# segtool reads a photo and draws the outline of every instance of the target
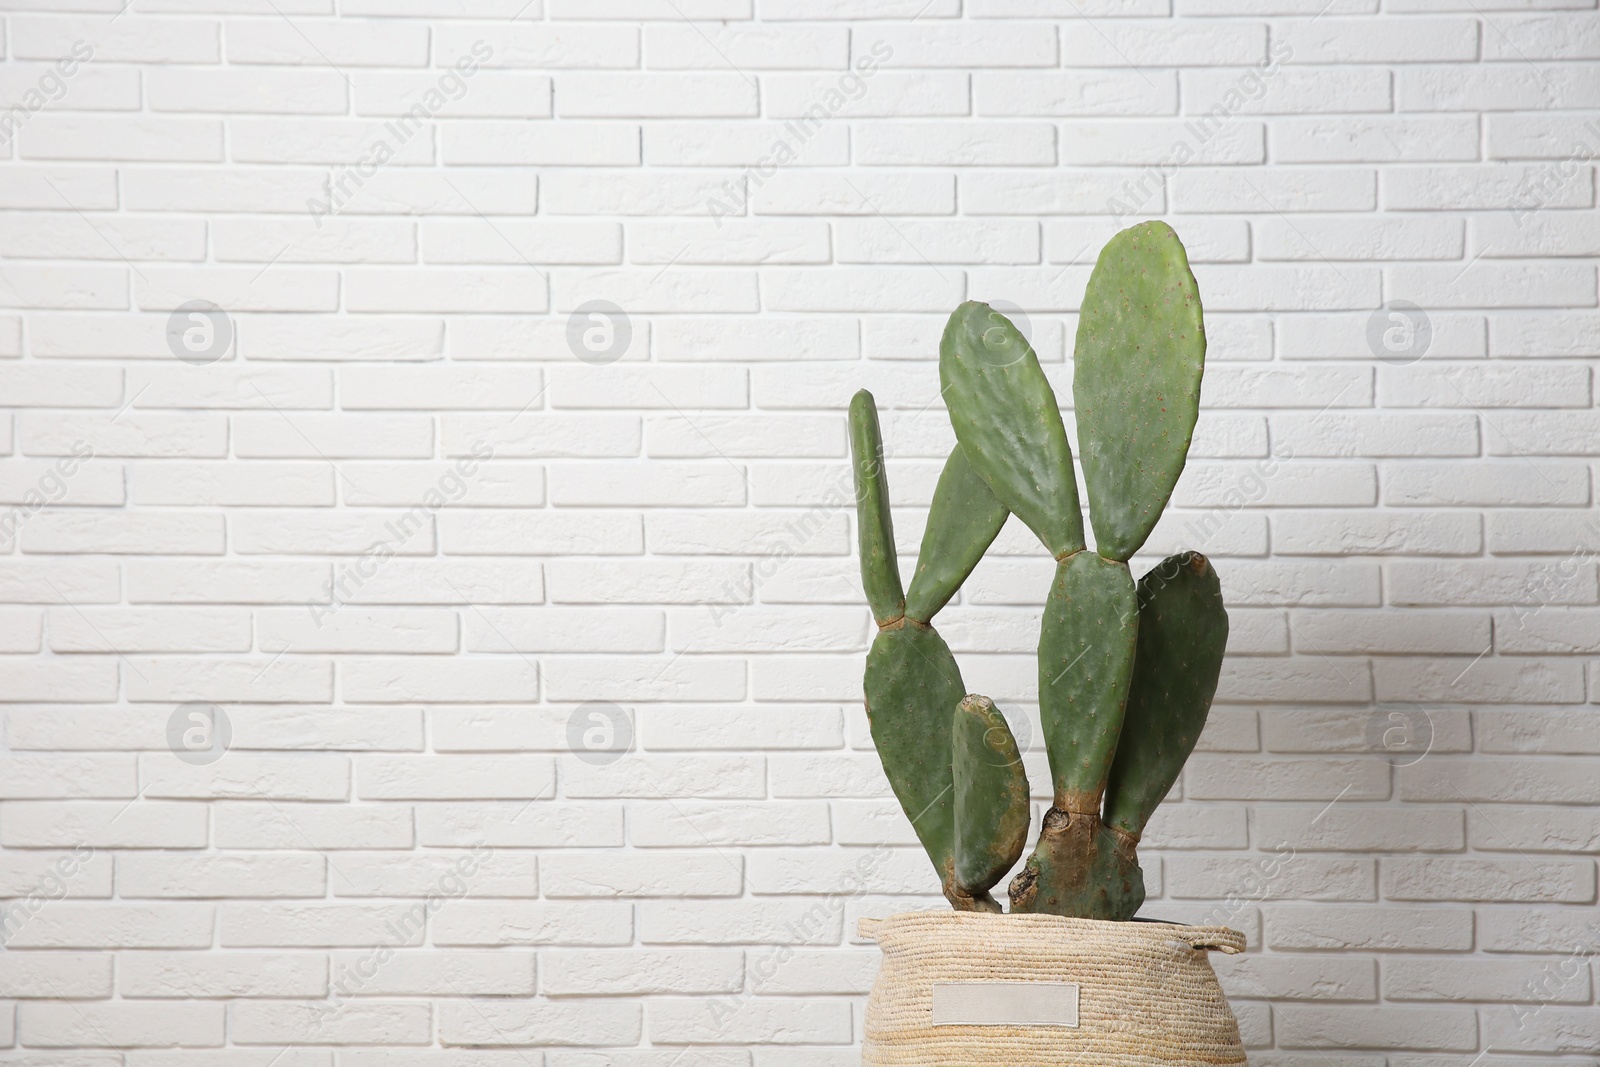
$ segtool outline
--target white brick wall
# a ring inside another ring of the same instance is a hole
[[[871,752],[858,697],[869,626],[854,566],[843,408],[866,385],[882,405],[903,559],[911,560],[950,431],[937,402],[936,342],[945,314],[968,296],[1017,306],[1064,401],[1076,308],[1095,252],[1123,218],[1165,216],[1189,243],[1213,341],[1195,454],[1151,551],[1199,548],[1214,556],[1233,610],[1233,645],[1210,729],[1147,840],[1148,914],[1244,929],[1251,953],[1218,963],[1257,1065],[1274,1067],[1559,1067],[1600,1062],[1600,703],[1596,403],[1600,14],[1584,0],[9,0],[0,13],[0,679],[5,751],[0,754],[0,1063],[79,1067],[853,1067],[876,952],[852,936],[858,916],[944,904]],[[970,684],[1031,718],[1037,614],[1049,564],[1015,523],[943,617]],[[1036,787],[1047,778],[1035,727],[1023,737]]]

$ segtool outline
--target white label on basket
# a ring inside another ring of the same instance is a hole
[[[1079,985],[1073,983],[1006,982],[955,982],[933,984],[932,1021],[934,1026],[976,1025],[981,1026],[1055,1026],[1076,1028],[1079,1024]]]

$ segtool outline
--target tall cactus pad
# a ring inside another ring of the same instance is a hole
[[[1007,722],[989,698],[974,694],[963,699],[955,710],[953,726],[953,773],[955,804],[955,881],[960,894],[975,901],[976,909],[997,912],[1001,909],[988,892],[1014,865],[1024,849],[1030,820],[1029,787],[1018,748]]]
[[[1053,914],[1074,917],[1119,921],[1133,918],[1145,900],[1145,887],[1133,840],[1103,825],[1097,816],[1068,813],[1052,807],[1046,816],[1038,845],[1022,871],[1013,879],[1008,890],[1013,912]]]
[[[1106,823],[1138,838],[1150,816],[1175,783],[1204,726],[1217,685],[1229,628],[1217,574],[1203,554],[1185,553],[1164,560],[1140,580],[1137,656],[1124,724],[1107,791]]]
[[[966,693],[957,665],[944,640],[931,628],[902,619],[881,630],[868,654],[865,681],[865,699],[871,730],[888,781],[937,871],[943,891],[955,907],[964,907],[955,890],[955,809],[952,773],[952,714]]]
[[[1126,565],[1083,550],[1058,565],[1042,619],[1038,656],[1040,712],[1052,775],[1055,807],[1066,812],[1097,814],[1123,725],[1123,715],[1133,669],[1138,623],[1136,590]]]
[[[873,615],[880,625],[904,614],[904,598],[898,568],[883,460],[881,436],[876,406],[871,393],[863,389],[852,398],[849,411],[850,436],[853,461],[861,571],[864,589]]]
[[[1074,394],[1079,443],[1099,554],[1126,561],[1142,546],[1160,517],[1183,468],[1197,416],[1206,343],[1198,291],[1181,242],[1167,224],[1150,220],[1118,233],[1101,252],[1082,303],[1075,353]]]
[[[956,435],[971,464],[1003,504],[1033,530],[1056,558],[1080,550],[1085,542],[1072,458],[1056,399],[1029,343],[1008,319],[982,302],[960,304],[947,323],[940,345],[940,381]]]
[[[974,470],[959,443],[951,452],[936,487],[914,574],[906,600],[905,612],[909,618],[923,623],[930,621],[963,584],[1003,526],[1009,513]]]

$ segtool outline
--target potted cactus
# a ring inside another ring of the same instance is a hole
[[[901,915],[862,926],[884,949],[884,964],[868,1007],[866,1058],[868,1064],[1066,1063],[1090,1054],[1096,1063],[1242,1063],[1236,1025],[1201,949],[1241,950],[1241,935],[1222,929],[1131,922],[1146,893],[1136,848],[1149,817],[1177,779],[1204,725],[1218,679],[1228,627],[1217,575],[1204,555],[1170,556],[1136,582],[1127,563],[1151,534],[1182,471],[1196,420],[1205,349],[1201,302],[1183,247],[1169,226],[1151,221],[1118,233],[1100,254],[1081,305],[1073,384],[1079,444],[1096,545],[1087,548],[1071,451],[1056,398],[1026,337],[985,303],[965,302],[951,315],[940,346],[940,382],[957,440],[938,481],[910,587],[901,590],[875,403],[865,390],[850,405],[862,578],[879,631],[867,656],[864,690],[871,730],[888,779],[931,861],[954,913]],[[990,893],[1022,855],[1030,825],[1029,786],[1012,732],[990,699],[969,692],[933,620],[965,581],[1012,513],[1034,532],[1057,563],[1040,622],[1038,700],[1054,795],[1032,854],[1009,886],[1009,915]]]

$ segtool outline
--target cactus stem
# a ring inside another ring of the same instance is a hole
[[[1069,791],[1058,794],[1054,797],[1052,811],[1066,815],[1099,818],[1102,794],[1083,791]]]
[[[998,914],[1003,912],[1003,908],[992,896],[987,889],[974,893],[961,886],[955,874],[953,859],[948,864],[943,876],[941,888],[947,900],[956,911],[986,912]]]

